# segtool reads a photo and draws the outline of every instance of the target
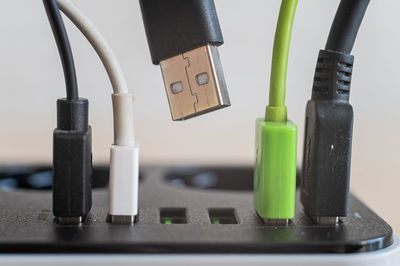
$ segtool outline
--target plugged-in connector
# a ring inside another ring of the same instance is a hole
[[[254,202],[258,215],[270,224],[287,224],[288,219],[292,219],[295,214],[296,173],[297,130],[297,127],[291,121],[281,122],[275,122],[265,121],[262,117],[256,121],[256,155],[254,189]]]
[[[91,128],[88,124],[88,100],[79,97],[78,92],[78,88],[74,64],[71,48],[58,5],[56,0],[43,0],[46,11],[58,48],[63,67],[66,85],[67,97],[57,101],[57,127],[54,131],[53,136],[53,213],[56,218],[57,222],[64,224],[78,224],[82,222],[90,210],[92,203],[91,187],[92,185],[92,165]]]
[[[165,86],[169,102],[172,118],[174,120],[183,120],[205,113],[229,106],[230,104],[225,82],[219,57],[217,47],[215,46],[206,45],[173,57],[160,62],[162,72]]]
[[[197,0],[175,1],[154,0],[150,1],[141,0],[140,3],[149,46],[153,63],[160,64],[170,107],[171,115],[173,120],[183,120],[229,106],[230,102],[218,53],[218,47],[224,43],[213,0]]]
[[[112,94],[114,119],[114,145],[111,146],[110,155],[110,182],[109,189],[110,193],[109,206],[109,219],[111,223],[126,224],[131,224],[135,221],[135,217],[138,212],[138,192],[139,158],[139,146],[134,140],[133,117],[133,96],[127,92],[122,94]]]
[[[301,201],[305,211],[315,223],[333,225],[338,223],[340,217],[347,216],[348,212],[351,156],[353,121],[353,108],[349,103],[349,99],[354,57],[350,54],[356,39],[358,31],[370,0],[355,0],[351,1],[341,0],[333,22],[325,48],[319,52],[315,73],[311,99],[307,104],[306,111],[301,192]]]
[[[269,225],[287,225],[290,219],[294,218],[295,213],[296,191],[296,166],[297,144],[297,129],[296,125],[287,119],[287,109],[285,103],[286,79],[287,65],[293,21],[297,5],[297,0],[282,0],[275,35],[272,62],[270,83],[269,104],[266,108],[265,118],[260,118],[256,120],[256,156],[254,174],[254,205],[259,216]]]
[[[53,136],[53,213],[59,223],[72,224],[77,224],[83,221],[90,209],[92,204],[92,197],[91,193],[92,181],[92,175],[91,128],[88,124],[88,100],[81,98],[77,100],[58,99],[57,103],[57,127],[54,131]]]
[[[318,224],[333,224],[338,221],[337,217],[347,216],[349,195],[353,114],[353,110],[349,102],[350,87],[353,63],[353,55],[324,50],[320,50],[314,80],[312,97],[307,106],[306,111],[302,181],[301,190],[301,200],[306,212]]]
[[[110,206],[109,208],[110,222],[120,224],[129,224],[133,223],[138,212],[138,196],[139,174],[139,145],[131,146],[122,146],[112,145],[110,151],[110,182],[109,186],[110,196]]]

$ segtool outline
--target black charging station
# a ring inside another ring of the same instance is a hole
[[[67,253],[104,254],[158,254],[171,253],[224,254],[337,253],[366,253],[383,249],[391,245],[393,241],[393,230],[387,223],[355,197],[351,195],[348,217],[340,219],[339,224],[332,226],[315,225],[303,211],[301,203],[297,201],[295,218],[286,226],[276,226],[266,225],[256,213],[253,203],[253,168],[221,167],[149,167],[140,168],[139,214],[134,225],[120,225],[112,224],[107,221],[108,201],[108,168],[95,166],[93,179],[94,185],[92,210],[81,225],[60,225],[55,222],[51,207],[51,167],[9,167],[1,169],[0,180],[2,185],[9,183],[9,191],[0,191],[0,254],[63,254]]]

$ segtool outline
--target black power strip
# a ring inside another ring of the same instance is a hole
[[[390,246],[393,241],[393,230],[387,223],[356,198],[351,196],[348,217],[341,219],[337,226],[315,226],[302,210],[301,203],[297,202],[295,219],[287,226],[267,226],[257,215],[253,206],[253,174],[251,168],[214,167],[210,168],[186,167],[141,167],[139,197],[139,213],[135,225],[115,225],[107,222],[108,200],[108,192],[107,187],[108,171],[106,167],[94,168],[93,207],[85,222],[79,226],[71,225],[60,225],[54,222],[51,207],[51,169],[47,167],[10,167],[0,169],[0,186],[8,191],[0,191],[0,253],[45,253],[117,253],[140,254],[175,253],[222,254],[243,253],[350,253],[375,251]]]

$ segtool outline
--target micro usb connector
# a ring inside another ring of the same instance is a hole
[[[354,59],[351,53],[360,26],[370,0],[355,0],[351,1],[341,0],[333,22],[325,48],[319,52],[315,72],[311,99],[307,102],[306,110],[302,174],[302,182],[300,192],[300,199],[304,210],[316,224],[325,225],[337,225],[341,217],[346,217],[348,214],[350,194],[349,196],[354,113],[349,101]]]
[[[230,103],[219,57],[217,47],[209,45],[206,45],[170,58],[160,62],[163,78],[173,120],[182,120],[222,108],[230,105]]]
[[[160,64],[173,120],[183,120],[222,108],[230,105],[229,99],[217,47],[223,44],[223,38],[213,0],[154,0],[150,1],[140,0],[144,24],[153,64]]]

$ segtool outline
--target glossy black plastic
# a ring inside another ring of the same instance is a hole
[[[218,46],[223,43],[223,39],[215,7],[213,0],[140,0],[140,4],[149,47],[153,63],[156,64],[166,59],[202,46],[209,44]]]

